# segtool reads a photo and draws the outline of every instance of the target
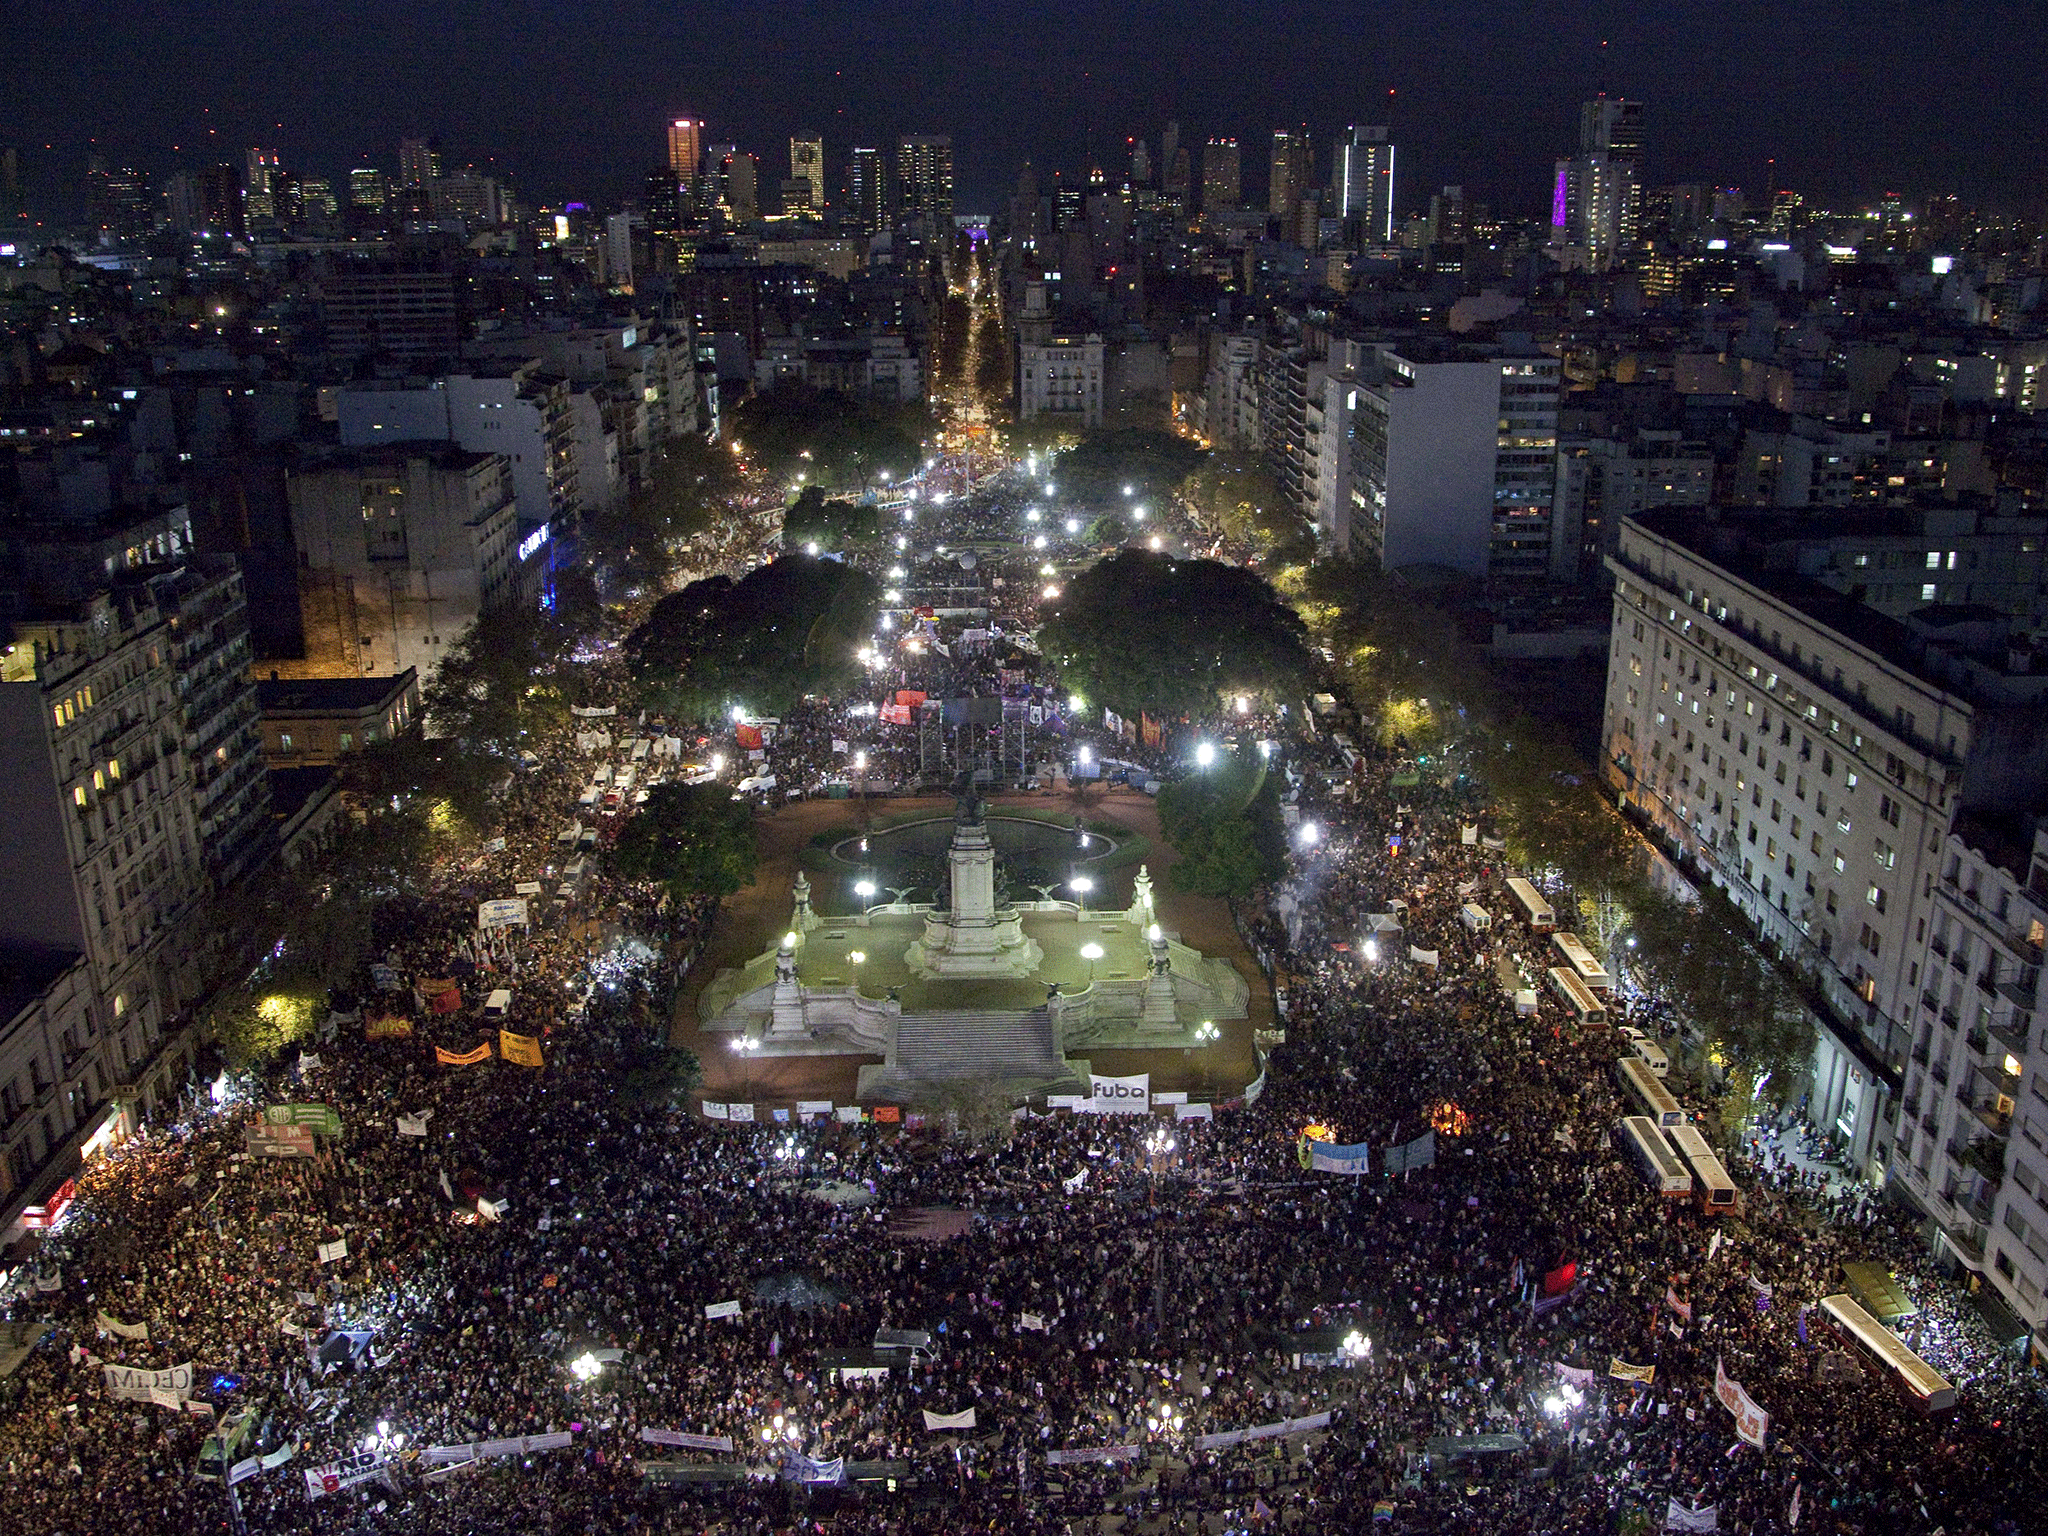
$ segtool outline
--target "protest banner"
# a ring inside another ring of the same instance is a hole
[[[188,1363],[157,1371],[108,1364],[102,1367],[106,1394],[110,1399],[155,1403],[175,1407],[188,1395],[192,1384],[192,1366]]]
[[[1048,1452],[1046,1458],[1047,1466],[1076,1465],[1097,1462],[1115,1462],[1136,1460],[1141,1450],[1136,1444],[1129,1444],[1079,1449],[1061,1449]]]
[[[436,1061],[441,1064],[457,1066],[475,1064],[491,1058],[492,1048],[488,1042],[484,1042],[467,1053],[455,1053],[438,1046],[435,1047]]]
[[[708,1321],[726,1318],[738,1318],[741,1314],[741,1302],[737,1300],[718,1302],[704,1306],[704,1315]]]
[[[516,897],[487,900],[478,904],[477,928],[483,930],[514,926],[526,926],[528,922],[528,905],[525,899]]]
[[[1084,1108],[1085,1112],[1097,1114],[1148,1114],[1150,1109],[1149,1073],[1124,1077],[1092,1076],[1089,1099]]]
[[[342,1260],[347,1257],[348,1250],[346,1237],[332,1242],[319,1244],[317,1250],[319,1262],[323,1264]]]
[[[499,1048],[504,1060],[525,1066],[539,1068],[544,1064],[539,1043],[537,1038],[500,1029]]]
[[[1308,1148],[1310,1170],[1354,1176],[1369,1175],[1371,1162],[1369,1144],[1335,1145],[1311,1141]]]
[[[1655,1365],[1637,1365],[1626,1362],[1617,1357],[1611,1357],[1607,1375],[1612,1378],[1635,1381],[1647,1385],[1654,1383],[1656,1369]]]
[[[148,1323],[127,1324],[121,1322],[103,1310],[97,1313],[97,1323],[100,1334],[109,1334],[132,1341],[147,1341],[149,1337]]]
[[[751,1103],[729,1103],[728,1108],[728,1118],[730,1122],[749,1123],[756,1121],[755,1106]],[[878,1111],[877,1118],[881,1118]]]
[[[1674,1498],[1667,1498],[1667,1508],[1663,1524],[1663,1530],[1690,1533],[1719,1531],[1717,1506],[1710,1505],[1700,1509],[1690,1509],[1682,1505]]]
[[[376,1477],[383,1472],[387,1464],[384,1456],[376,1452],[362,1452],[316,1468],[304,1469],[303,1474],[308,1499],[312,1500],[348,1489]]]
[[[419,1115],[397,1115],[395,1123],[397,1135],[424,1138],[427,1134],[427,1120],[433,1111],[429,1110]]]
[[[1715,1391],[1716,1398],[1734,1415],[1738,1437],[1759,1450],[1765,1448],[1769,1419],[1769,1414],[1753,1401],[1742,1386],[1726,1374],[1721,1359],[1717,1357]]]
[[[949,1414],[936,1414],[929,1410],[923,1410],[924,1425],[927,1432],[949,1430],[972,1429],[976,1427],[976,1410],[970,1407],[957,1413]]]
[[[735,1446],[730,1436],[700,1434],[653,1427],[642,1427],[639,1438],[646,1443],[709,1451],[733,1452]]]
[[[376,1013],[366,1013],[364,1027],[366,1041],[411,1038],[413,1032],[413,1025],[410,1019],[399,1015]]]

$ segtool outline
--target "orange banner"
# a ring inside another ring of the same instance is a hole
[[[408,1018],[389,1015],[370,1015],[365,1018],[365,1035],[367,1040],[374,1040],[411,1037],[413,1033],[412,1021]]]
[[[466,1065],[478,1063],[490,1058],[492,1051],[489,1042],[484,1042],[468,1053],[452,1053],[436,1045],[435,1052],[437,1063],[448,1065]]]
[[[901,1115],[899,1107],[891,1105],[876,1106],[872,1113],[872,1119],[878,1123],[900,1123]]]
[[[538,1068],[544,1064],[539,1043],[536,1038],[500,1029],[500,1053],[505,1061]]]

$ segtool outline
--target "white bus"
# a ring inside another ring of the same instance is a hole
[[[1641,1112],[1663,1130],[1685,1124],[1685,1116],[1675,1099],[1641,1059],[1632,1054],[1619,1057],[1615,1068],[1618,1081],[1627,1096],[1635,1102]],[[1552,977],[1558,976],[1560,972],[1552,971]]]
[[[1957,1392],[1952,1385],[1846,1293],[1822,1297],[1820,1304],[1837,1333],[1843,1335],[1886,1370],[1896,1387],[1923,1412],[1943,1411],[1954,1407]]]
[[[1666,1127],[1663,1133],[1693,1175],[1695,1200],[1703,1212],[1711,1215],[1730,1214],[1739,1210],[1739,1198],[1735,1187],[1723,1164],[1699,1130],[1689,1122]]]
[[[1691,1174],[1652,1121],[1641,1115],[1630,1115],[1620,1122],[1621,1142],[1639,1171],[1652,1188],[1667,1198],[1683,1198],[1692,1194],[1694,1181]]]
[[[1551,944],[1566,967],[1573,971],[1588,988],[1603,994],[1612,992],[1612,980],[1610,976],[1576,935],[1566,931],[1556,931],[1551,934]]]
[[[1607,1023],[1606,1011],[1600,999],[1571,972],[1565,969],[1553,967],[1546,972],[1551,988],[1583,1028],[1604,1029]]]
[[[1534,931],[1549,932],[1555,928],[1555,914],[1553,909],[1529,881],[1518,876],[1509,878],[1506,882],[1509,892],[1520,909],[1524,919]]]

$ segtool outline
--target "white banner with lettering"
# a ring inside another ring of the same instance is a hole
[[[1098,1114],[1148,1114],[1150,1109],[1149,1073],[1126,1077],[1092,1076],[1090,1098],[1085,1108],[1086,1112]]]
[[[734,1451],[734,1443],[730,1436],[709,1435],[652,1427],[643,1427],[640,1431],[640,1439],[647,1443],[700,1450],[728,1452]]]
[[[923,1420],[927,1432],[947,1430],[972,1429],[976,1427],[976,1410],[971,1407],[960,1412],[952,1414],[936,1414],[928,1410],[923,1410]]]
[[[1198,1448],[1205,1450],[1225,1448],[1244,1443],[1286,1436],[1329,1427],[1331,1415],[1327,1410],[1316,1414],[1238,1430],[1222,1432],[1198,1437],[1196,1443]]]
[[[304,1469],[303,1474],[308,1500],[336,1493],[376,1477],[383,1472],[387,1464],[383,1456],[374,1452],[363,1452],[320,1467]]]
[[[113,1365],[103,1365],[106,1396],[114,1399],[155,1403],[176,1408],[189,1393],[192,1385],[192,1366],[188,1363],[156,1371]]]

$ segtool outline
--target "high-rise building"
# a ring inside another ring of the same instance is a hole
[[[906,216],[927,218],[942,234],[950,237],[953,214],[953,167],[950,135],[907,135],[899,139],[897,150],[898,210]]]
[[[811,188],[809,206],[814,213],[822,215],[827,206],[823,138],[815,134],[798,134],[790,140],[790,179],[807,181]]]
[[[360,167],[352,170],[349,177],[349,190],[351,206],[380,214],[386,209],[389,195],[388,180],[382,172],[374,168]]]
[[[1301,200],[1311,178],[1313,161],[1311,142],[1305,131],[1275,130],[1271,145],[1268,213],[1280,220],[1284,238],[1289,238],[1296,223]]]
[[[197,219],[191,233],[243,238],[246,234],[240,170],[231,163],[203,166],[192,180]]]
[[[735,150],[724,156],[719,168],[719,207],[725,218],[735,226],[755,223],[761,216],[758,185],[758,165],[753,155]]]
[[[1612,265],[1618,255],[1634,246],[1635,223],[1640,207],[1640,190],[1633,167],[1598,152],[1554,163],[1550,243],[1553,255],[1567,267],[1603,270]]]
[[[1581,104],[1580,152],[1584,154],[1600,153],[1635,167],[1640,175],[1644,154],[1644,103],[1639,100],[1601,96]]]
[[[1202,209],[1206,214],[1234,211],[1241,207],[1241,158],[1239,142],[1234,138],[1212,136],[1204,147],[1202,162]]]
[[[847,221],[853,230],[871,234],[880,232],[886,225],[886,169],[882,152],[877,148],[857,147],[851,151],[848,179],[850,206]]]
[[[1600,251],[1596,265],[1606,265],[1614,253],[1632,249],[1640,242],[1645,174],[1644,102],[1603,96],[1582,103],[1580,131],[1580,166],[1572,174],[1585,183],[1583,195],[1594,218],[1583,227],[1588,238],[1566,242]]]
[[[1129,141],[1130,151],[1130,176],[1133,187],[1148,187],[1152,181],[1152,166],[1146,142],[1143,138],[1134,138]]]
[[[400,185],[406,188],[422,188],[444,176],[442,152],[438,140],[411,138],[402,138],[399,151]]]
[[[280,216],[276,193],[281,170],[281,157],[277,151],[252,148],[247,152],[244,188],[244,210],[249,220],[272,220]]]
[[[704,126],[700,119],[679,117],[671,120],[668,129],[668,162],[670,171],[679,186],[694,191],[701,172],[702,131]]]
[[[149,234],[156,224],[156,211],[152,188],[144,174],[130,166],[108,166],[102,158],[95,156],[88,161],[87,192],[89,216],[93,224],[103,232],[117,239],[139,239]]]
[[[1358,221],[1366,240],[1384,245],[1393,242],[1393,218],[1396,150],[1386,126],[1352,126],[1336,147],[1332,170],[1332,217]]]

